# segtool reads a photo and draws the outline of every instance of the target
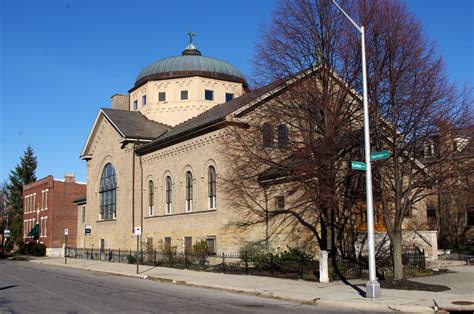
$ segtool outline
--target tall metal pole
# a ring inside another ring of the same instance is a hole
[[[67,264],[67,252],[68,248],[67,247],[67,243],[68,235],[65,235],[65,250],[64,252],[65,264]]]
[[[83,267],[85,267],[86,261],[86,241],[87,235],[85,230],[85,226],[84,225],[84,230],[83,247]]]
[[[137,238],[136,260],[136,274],[139,274],[139,257],[140,259],[139,252],[139,237],[140,237],[137,232],[136,238]]]
[[[368,102],[367,77],[365,47],[365,30],[363,25],[359,27],[345,11],[333,0],[333,2],[341,12],[345,15],[361,34],[361,46],[363,81],[363,92],[364,136],[364,144],[366,171],[366,193],[368,236],[368,248],[369,270],[369,280],[366,285],[366,298],[380,298],[381,294],[380,284],[378,282],[376,276],[375,251],[374,239],[373,206],[372,179],[370,155],[370,139],[369,116]]]

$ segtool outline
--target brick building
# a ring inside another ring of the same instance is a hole
[[[64,242],[65,244],[64,229],[68,228],[69,233],[68,238],[68,246],[75,246],[77,233],[77,207],[73,204],[73,200],[86,193],[86,183],[76,182],[73,174],[66,174],[64,179],[56,179],[51,175],[32,183],[28,184],[23,187],[24,206],[23,217],[23,237],[25,242],[35,241],[34,237],[29,235],[30,232],[38,223],[39,227],[39,234],[38,241],[46,245],[48,256],[60,255]]]

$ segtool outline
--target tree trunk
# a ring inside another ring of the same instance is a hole
[[[328,250],[328,239],[327,232],[328,234],[327,225],[325,221],[321,215],[320,219],[321,235],[321,239],[319,244],[320,248],[320,250]]]
[[[403,279],[403,271],[402,250],[402,234],[401,232],[397,232],[390,235],[390,237],[393,250],[393,267],[394,279],[396,280]]]

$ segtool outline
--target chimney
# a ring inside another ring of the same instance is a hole
[[[74,173],[66,173],[64,177],[64,182],[67,183],[75,183],[75,177]]]
[[[121,94],[113,94],[115,95],[111,96],[112,101],[112,108],[114,109],[129,110],[129,95]]]

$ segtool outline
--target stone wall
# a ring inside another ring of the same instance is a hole
[[[424,250],[426,259],[429,260],[438,260],[437,231],[404,231],[402,241],[403,239],[403,246],[411,247],[415,246],[423,250]],[[376,252],[385,250],[388,251],[390,247],[390,241],[387,233],[383,232],[375,232],[374,234],[375,246]],[[368,252],[366,234],[360,234],[356,243],[356,251],[359,252],[362,250],[364,255]]]

